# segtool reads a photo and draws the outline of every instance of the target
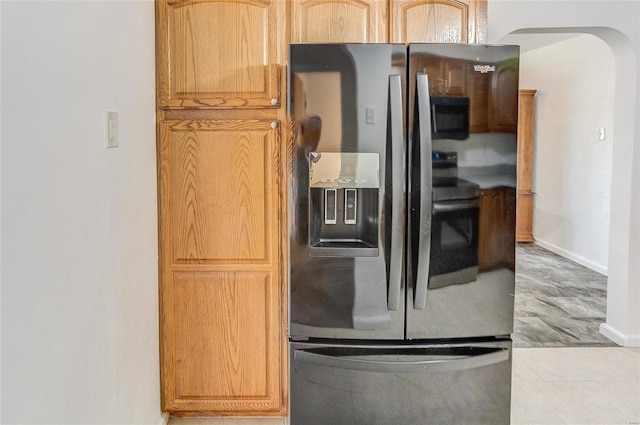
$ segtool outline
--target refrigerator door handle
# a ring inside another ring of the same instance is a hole
[[[418,114],[420,153],[419,163],[420,169],[420,203],[417,270],[415,276],[414,309],[424,309],[426,305],[430,255],[432,209],[432,163],[431,159],[432,147],[429,83],[427,74],[417,73],[416,78],[416,91]]]
[[[327,367],[370,372],[395,373],[436,372],[442,372],[473,369],[508,361],[510,354],[508,348],[498,348],[488,353],[470,356],[439,356],[429,359],[394,361],[388,361],[354,357],[334,356],[316,353],[304,350],[294,350],[294,361],[298,361]]]
[[[404,167],[405,148],[404,143],[403,120],[402,88],[400,75],[389,75],[390,138],[392,161],[392,194],[390,262],[388,292],[388,310],[399,310],[401,300],[401,287],[403,260],[403,200],[404,194],[403,185],[405,172]]]

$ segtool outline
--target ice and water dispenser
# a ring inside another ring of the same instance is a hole
[[[375,257],[379,254],[378,240],[379,216],[378,212],[379,180],[379,155],[375,153],[355,153],[311,152],[309,159],[309,221],[309,247],[311,256],[360,257]]]

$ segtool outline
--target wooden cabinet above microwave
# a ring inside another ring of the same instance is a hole
[[[517,104],[509,99],[518,99],[514,94],[518,89],[518,61],[507,61],[498,63],[494,69],[483,72],[475,61],[443,59],[439,61],[430,58],[429,65],[425,64],[423,72],[430,74],[429,85],[430,95],[438,97],[468,97],[470,106],[469,125],[469,133],[483,133],[487,132],[504,133],[516,133],[517,125]]]

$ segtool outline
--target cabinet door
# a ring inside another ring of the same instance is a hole
[[[366,43],[381,43],[387,41],[387,29],[388,5],[386,1],[374,0],[299,0],[291,2],[291,43]]]
[[[280,163],[279,130],[268,121],[164,121],[160,126],[159,160],[160,264],[162,409],[171,412],[252,413],[281,413],[285,410],[284,335],[283,288],[281,284],[280,221]]]
[[[468,96],[467,68],[469,65],[464,61],[446,58],[439,58],[431,56],[412,58],[412,68],[411,72],[419,72],[429,74],[429,93],[433,96]]]
[[[477,72],[468,72],[468,83],[469,87],[468,96],[470,100],[470,106],[469,129],[470,133],[484,133],[489,131],[488,120],[488,106],[490,86],[490,75]]]
[[[511,270],[515,270],[515,256],[516,234],[516,190],[512,188],[504,188],[504,230],[505,250],[504,259],[506,264]]]
[[[534,129],[534,111],[535,113],[534,97],[537,90],[519,90],[519,97],[518,121],[517,186],[517,242],[533,242],[532,227],[534,200],[534,194],[532,190],[533,155]]]
[[[468,63],[464,61],[454,60],[447,60],[444,66],[446,82],[446,96],[468,96],[467,80],[468,70],[467,72]]]
[[[506,266],[513,270],[515,266],[515,244],[516,194],[515,189],[506,187],[497,187],[499,188],[485,189],[481,190],[479,201],[479,230],[478,253],[478,263],[480,270],[488,270],[498,267]]]
[[[491,88],[489,100],[488,119],[491,132],[512,133],[517,133],[518,115],[518,93],[519,71],[518,60],[500,63],[493,73],[491,79]]]
[[[489,270],[496,267],[500,266],[503,258],[502,225],[504,219],[503,198],[504,198],[502,189],[482,189],[479,200],[479,228],[478,251],[478,264],[481,271]]]
[[[156,18],[156,42],[159,50],[157,67],[159,104],[164,108],[242,108],[277,107],[281,101],[279,97],[279,63],[283,63],[285,5],[284,0],[158,0]]]
[[[486,0],[391,0],[391,42],[409,43],[414,42],[433,42],[474,43],[483,42],[486,38]]]

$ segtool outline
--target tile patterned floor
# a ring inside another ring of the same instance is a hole
[[[511,425],[558,425],[562,424],[581,425],[640,425],[640,348],[608,347],[573,347],[551,348],[515,348],[513,354]]]
[[[606,307],[606,277],[600,274],[533,244],[519,244],[517,253],[514,334],[513,332],[514,347],[556,347],[579,346],[615,346],[617,345],[599,333],[599,325],[605,321]]]

